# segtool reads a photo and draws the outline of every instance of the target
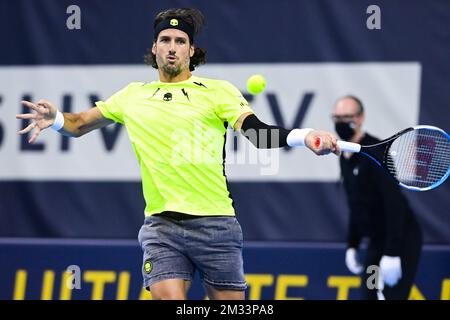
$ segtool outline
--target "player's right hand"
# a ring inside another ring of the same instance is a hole
[[[347,267],[351,273],[355,274],[359,274],[363,271],[363,267],[360,263],[358,259],[358,254],[356,249],[354,248],[348,248],[346,252],[345,261]]]
[[[41,131],[51,126],[55,121],[57,109],[51,102],[44,100],[40,100],[35,104],[31,102],[27,101],[22,101],[22,105],[36,111],[33,113],[20,114],[16,115],[16,119],[28,119],[31,123],[25,128],[19,131],[18,130],[18,134],[26,134],[34,129],[33,133],[31,137],[28,142],[32,143],[36,140],[39,135]]]
[[[325,131],[321,131],[313,130],[307,134],[305,138],[305,145],[312,151],[317,155],[325,155],[331,153],[338,155],[341,153],[340,149],[337,143],[337,139],[332,133]]]

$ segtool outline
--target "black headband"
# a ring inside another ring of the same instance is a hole
[[[161,31],[167,29],[172,28],[180,30],[186,33],[188,36],[191,43],[192,44],[193,42],[194,28],[179,18],[169,17],[168,18],[162,21],[155,27],[154,34],[154,39],[156,40],[158,36]]]

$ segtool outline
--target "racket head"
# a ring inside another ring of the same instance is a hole
[[[433,126],[421,125],[404,130],[391,138],[385,140],[386,147],[382,164],[381,164],[402,187],[415,191],[425,191],[433,189],[439,186],[447,179],[450,174],[450,135],[441,129]]]

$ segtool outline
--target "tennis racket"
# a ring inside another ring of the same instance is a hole
[[[447,179],[450,174],[450,135],[441,129],[433,126],[422,125],[405,129],[390,137],[374,145],[362,146],[360,144],[342,141],[337,141],[341,151],[360,153],[370,158],[389,173],[389,174],[400,186],[413,191],[425,191],[433,189],[439,186]],[[320,138],[315,140],[316,146],[320,146],[322,142]]]

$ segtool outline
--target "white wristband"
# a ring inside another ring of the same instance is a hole
[[[287,139],[287,144],[292,147],[298,147],[305,146],[305,138],[309,132],[313,131],[314,129],[309,128],[305,128],[303,129],[294,129],[288,134]]]
[[[53,124],[50,128],[56,131],[59,131],[62,127],[63,129],[64,123],[64,117],[62,113],[58,110],[56,114],[55,120]]]

